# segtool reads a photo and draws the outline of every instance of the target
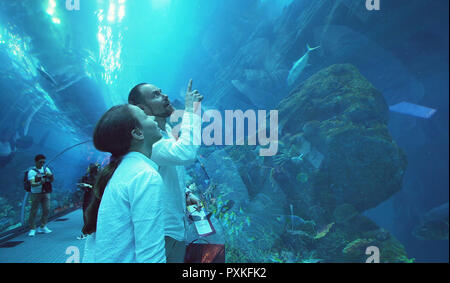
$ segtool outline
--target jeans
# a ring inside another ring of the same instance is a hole
[[[35,220],[37,212],[39,208],[39,204],[42,204],[42,213],[40,226],[43,227],[47,224],[49,212],[50,212],[50,194],[48,193],[32,193],[30,194],[32,205],[31,203],[31,208],[29,218],[29,223],[30,229],[35,229],[36,227]]]

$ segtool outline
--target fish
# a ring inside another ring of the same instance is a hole
[[[10,223],[11,221],[11,219],[7,217],[3,217],[5,218],[0,219],[0,226],[2,226]]]
[[[236,216],[234,212],[231,212],[230,215],[230,220],[233,221],[236,219]]]
[[[295,164],[299,164],[303,161],[304,157],[304,155],[305,154],[301,153],[297,156],[291,157],[292,162]]]
[[[288,229],[287,232],[288,234],[293,235],[305,237],[309,238],[313,237],[310,234],[302,230],[292,230]]]
[[[293,210],[293,206],[294,205],[290,204],[291,219],[291,223],[292,229],[293,231],[294,217]]]
[[[281,257],[276,256],[272,256],[268,259],[270,259],[270,261],[277,263],[283,263],[283,260],[279,258]]]
[[[449,228],[449,202],[447,202],[430,210],[422,216],[420,222],[413,230],[412,234],[417,238],[423,240],[448,240]]]
[[[437,110],[435,109],[423,106],[408,102],[400,102],[400,103],[393,105],[389,106],[389,110],[393,112],[409,115],[415,117],[417,117],[427,119],[431,118],[436,112]]]
[[[314,236],[314,239],[318,239],[322,238],[328,234],[330,230],[334,225],[335,223],[333,222],[325,226],[320,229],[319,229],[318,233]]]
[[[228,200],[230,201],[227,201],[225,205],[221,207],[220,212],[220,213],[224,213],[231,209],[233,206],[235,202],[232,200]]]
[[[248,227],[249,226],[251,225],[250,218],[248,216],[245,218],[245,221]]]
[[[307,222],[307,221],[300,217],[296,215],[276,215],[277,217],[276,216],[277,221],[282,222],[290,222],[289,224],[292,226],[306,224]]]
[[[323,259],[309,258],[311,259],[307,259],[301,260],[301,263],[318,263],[323,262]]]
[[[41,66],[42,67],[38,67],[37,70],[44,79],[50,82],[53,86],[57,86],[58,84],[54,78]]]
[[[316,49],[320,48],[320,46],[319,46],[312,48],[307,44],[307,50],[306,54],[302,56],[299,60],[294,63],[289,73],[287,80],[288,86],[290,86],[299,78],[303,71],[308,65],[309,55],[310,52]]]

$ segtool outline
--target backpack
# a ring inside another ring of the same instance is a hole
[[[36,169],[32,168],[27,170],[26,170],[24,174],[24,190],[27,192],[31,192],[31,184],[29,180],[28,179],[28,173],[30,170],[34,170],[37,173],[39,173]]]

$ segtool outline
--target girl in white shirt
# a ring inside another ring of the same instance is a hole
[[[95,147],[101,151],[112,153],[111,161],[99,174],[94,189],[95,197],[87,209],[87,218],[82,233],[91,235],[86,239],[85,253],[82,262],[166,262],[165,252],[164,227],[161,203],[162,199],[163,184],[155,163],[150,159],[153,144],[162,137],[153,116],[148,116],[139,107],[127,104],[113,107],[105,113],[96,125],[93,138]]]

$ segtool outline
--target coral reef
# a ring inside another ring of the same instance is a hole
[[[222,149],[201,149],[201,156],[209,156],[206,161],[211,179],[218,184],[213,193],[208,194],[209,209],[219,221],[226,232],[227,262],[364,262],[367,257],[365,253],[366,248],[373,245],[380,249],[382,262],[410,262],[402,245],[391,235],[366,217],[362,216],[362,212],[379,204],[400,190],[406,163],[405,155],[390,136],[387,128],[388,108],[381,94],[350,64],[331,66],[313,75],[279,104],[280,124],[283,132],[278,143],[278,155],[271,157],[260,157],[256,146],[233,146]],[[231,198],[238,205],[224,210]],[[248,195],[242,192],[243,184]],[[193,182],[202,182],[194,177]]]

